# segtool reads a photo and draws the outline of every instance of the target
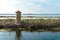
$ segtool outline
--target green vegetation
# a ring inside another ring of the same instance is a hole
[[[3,24],[11,23],[15,23],[15,20],[13,19],[0,19],[0,25]]]
[[[60,19],[25,19],[21,20],[22,22],[32,24],[36,23],[37,24],[49,24],[47,25],[54,24],[59,24],[60,23]],[[15,19],[0,19],[0,24],[11,23],[15,23]]]
[[[60,19],[25,19],[21,20],[21,22],[22,26],[16,27],[18,26],[14,26],[14,27],[9,24],[14,24],[15,23],[15,19],[4,19],[6,20],[1,19],[0,22],[0,27],[1,29],[1,25],[5,25],[5,23],[8,27],[9,28],[13,28],[13,30],[17,29],[22,30],[41,30],[39,31],[44,30],[53,30],[58,31],[59,30],[60,32]],[[6,26],[6,28],[7,28],[7,27]]]
[[[48,24],[60,23],[60,19],[23,19],[25,20],[21,20],[27,23],[37,23],[46,24],[50,25]]]

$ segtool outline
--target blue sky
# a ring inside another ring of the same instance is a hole
[[[18,10],[19,10],[23,13],[34,13],[47,14],[45,13],[51,14],[55,14],[53,13],[59,14],[60,12],[60,0],[0,0],[0,13],[13,13]]]

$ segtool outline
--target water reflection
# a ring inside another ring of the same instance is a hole
[[[20,30],[16,30],[16,40],[22,40],[20,39],[21,35],[21,31]]]
[[[8,32],[9,31],[1,32],[0,33],[0,40],[22,40],[20,39],[21,35],[21,31],[17,30],[16,31],[12,31]]]
[[[24,31],[16,30],[16,31],[4,32],[0,32],[0,40],[60,40],[60,32],[45,32],[47,31],[43,32],[38,32],[34,31],[36,32]]]

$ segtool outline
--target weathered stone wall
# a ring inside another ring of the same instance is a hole
[[[21,12],[19,11],[16,12],[16,17],[15,24],[17,25],[21,24]]]

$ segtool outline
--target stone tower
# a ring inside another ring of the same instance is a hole
[[[15,24],[17,25],[21,25],[21,12],[20,11],[16,11],[16,17]]]

